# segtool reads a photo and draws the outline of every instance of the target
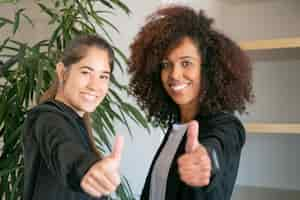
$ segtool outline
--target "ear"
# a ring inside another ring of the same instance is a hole
[[[61,62],[60,62],[56,64],[56,71],[58,78],[59,83],[65,82],[64,81],[65,71],[65,67],[63,63]]]

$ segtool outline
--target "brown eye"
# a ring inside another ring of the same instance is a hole
[[[171,65],[169,62],[165,61],[163,61],[160,65],[161,69],[164,69],[170,67]]]
[[[192,63],[192,62],[185,60],[181,62],[181,64],[183,67],[187,67],[191,65]]]
[[[81,70],[81,74],[86,75],[90,73],[91,72],[87,70],[83,70],[82,72]]]
[[[107,75],[101,75],[98,77],[102,80],[108,80],[110,77]]]

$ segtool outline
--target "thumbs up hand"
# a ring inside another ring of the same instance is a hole
[[[187,184],[191,186],[201,187],[202,186],[206,186],[209,184],[211,173],[212,166],[211,165],[211,161],[207,151],[205,147],[199,143],[198,137],[199,133],[198,123],[197,121],[193,121],[189,123],[187,133],[187,140],[185,148],[185,153],[177,159],[178,165],[178,169],[181,180]]]
[[[97,162],[93,165],[91,167],[84,176],[81,181],[81,186],[84,191],[92,196],[96,197],[100,197],[103,195],[107,195],[115,191],[120,183],[121,182],[119,170],[124,141],[123,137],[119,136],[116,136],[115,143],[111,154],[105,157],[101,160]]]

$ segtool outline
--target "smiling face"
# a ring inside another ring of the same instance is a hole
[[[198,50],[193,41],[188,37],[184,37],[179,44],[179,45],[172,50],[170,52],[165,58],[162,63],[161,75],[161,79],[163,86],[167,93],[172,99],[179,107],[181,115],[181,121],[184,122],[191,120],[197,114],[199,107],[201,88],[201,58]]]
[[[98,105],[99,105],[106,95],[108,90],[111,70],[109,63],[109,59],[108,52],[104,50],[94,47],[88,47],[85,56],[78,62],[73,64],[66,69],[63,63],[59,63],[56,68],[60,84],[55,99],[59,100],[72,108],[81,116],[87,112],[89,113],[94,111]]]

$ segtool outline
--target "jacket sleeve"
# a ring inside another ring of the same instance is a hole
[[[84,144],[80,136],[80,131],[69,122],[64,117],[54,113],[44,113],[36,120],[36,124],[34,134],[34,138],[38,144],[40,149],[41,155],[46,164],[51,172],[60,180],[62,184],[71,188],[76,191],[82,191],[80,186],[80,182],[82,178],[86,172],[93,164],[99,160],[99,157],[94,153],[84,146]]]
[[[212,189],[225,177],[224,174],[229,173],[236,174],[238,169],[238,162],[239,164],[241,150],[245,142],[245,131],[240,121],[232,117],[232,118],[213,124],[209,129],[207,133],[202,138],[200,134],[200,143],[205,146],[207,150],[211,160],[212,164],[212,174],[210,184],[205,188],[208,192]],[[228,170],[235,170],[232,172],[228,172]]]

